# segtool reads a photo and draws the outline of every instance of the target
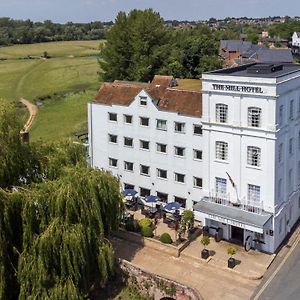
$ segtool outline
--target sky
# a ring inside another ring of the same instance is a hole
[[[139,9],[152,8],[156,11],[166,20],[170,19],[185,20],[203,20],[211,18],[239,17],[243,16],[250,17],[284,16],[288,15],[291,16],[300,15],[300,0],[216,0],[0,0],[0,16],[10,17],[16,19],[29,19],[36,21],[52,20],[54,22],[65,23],[69,21],[78,22],[103,21],[110,21],[115,19],[116,15],[119,11],[129,11],[135,8]]]

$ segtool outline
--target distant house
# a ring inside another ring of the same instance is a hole
[[[221,40],[220,45],[219,54],[224,60],[224,67],[231,67],[244,64],[253,62],[270,63],[280,63],[284,62],[289,63],[293,62],[293,58],[290,49],[270,49],[262,45],[253,45],[251,42],[238,40]]]
[[[294,32],[292,36],[292,46],[296,47],[300,47],[300,32]]]

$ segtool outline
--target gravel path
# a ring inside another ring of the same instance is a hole
[[[21,98],[20,101],[26,106],[28,110],[30,115],[23,128],[24,133],[25,132],[28,132],[30,129],[37,114],[38,110],[37,106],[32,103],[29,101],[23,98]]]

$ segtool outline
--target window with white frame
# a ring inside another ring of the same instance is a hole
[[[197,177],[193,177],[193,186],[196,188],[202,188],[202,178]]]
[[[289,154],[292,155],[293,153],[293,138],[290,138],[289,141]]]
[[[168,194],[157,191],[157,193],[156,193],[158,198],[159,198],[160,201],[167,203],[168,201]]]
[[[124,115],[124,123],[127,124],[132,124],[133,118],[133,116],[131,115]]]
[[[186,199],[181,197],[174,196],[174,201],[180,203],[182,208],[185,208],[186,206]]]
[[[184,157],[185,155],[185,148],[183,147],[174,146],[174,154],[177,156]]]
[[[261,125],[261,108],[255,107],[249,107],[248,110],[248,126],[253,127],[260,127]]]
[[[149,118],[145,117],[140,117],[140,124],[141,126],[145,126],[148,127],[149,125]]]
[[[217,196],[221,196],[221,197],[226,195],[227,191],[227,180],[226,178],[216,177],[215,180],[215,187]]]
[[[257,147],[253,146],[248,146],[247,149],[247,163],[248,165],[260,167],[261,163],[261,149]]]
[[[124,137],[124,146],[131,147],[133,147],[133,138],[128,137]]]
[[[202,135],[202,125],[198,125],[194,124],[193,129],[194,134],[197,135]]]
[[[228,117],[228,105],[220,103],[216,104],[216,122],[223,123],[227,123]]]
[[[143,96],[140,96],[140,105],[143,106],[147,106],[147,97]]]
[[[109,166],[111,167],[115,167],[115,169],[118,165],[118,160],[114,158],[109,158]]]
[[[161,130],[162,130],[166,131],[167,129],[167,122],[166,120],[158,119],[156,121],[156,129]]]
[[[158,178],[167,179],[167,170],[165,170],[157,168],[157,176]]]
[[[181,183],[185,183],[185,175],[180,173],[175,173],[177,172],[174,173],[175,177],[175,181]]]
[[[156,143],[156,148],[157,152],[162,153],[166,153],[167,151],[167,145],[165,144],[160,143]]]
[[[292,100],[290,101],[289,114],[289,119],[291,119],[292,120],[294,116],[294,100]]]
[[[185,133],[185,123],[179,122],[174,122],[174,129],[176,133]]]
[[[112,143],[117,144],[117,135],[109,134],[108,133],[109,142]]]
[[[140,196],[143,197],[149,196],[151,194],[151,190],[146,188],[140,187]]]
[[[150,142],[149,141],[141,140],[140,141],[140,149],[147,150],[149,150],[150,144]]]
[[[293,169],[290,169],[288,175],[288,183],[289,189],[292,189],[293,187]]]
[[[280,178],[278,182],[278,195],[280,199],[282,196],[282,179]]]
[[[281,162],[282,162],[283,158],[283,144],[282,142],[279,146],[278,151],[278,161]]]
[[[282,231],[282,218],[280,218],[279,223],[279,235]]]
[[[283,120],[284,112],[284,105],[280,105],[279,110],[279,124],[282,124]]]
[[[145,165],[142,165],[141,163],[140,168],[140,174],[142,175],[149,176],[150,174],[150,167]]]
[[[228,158],[228,143],[221,141],[216,141],[216,159],[221,160],[227,160]]]
[[[117,122],[117,114],[115,113],[108,113],[108,117],[109,121],[112,121]]]
[[[201,150],[193,149],[193,158],[196,160],[202,160],[202,151]]]
[[[133,171],[134,164],[133,163],[133,162],[124,161],[124,170],[129,171]]]
[[[250,204],[259,205],[260,203],[260,186],[255,185],[251,184],[248,184],[248,201],[252,203]]]

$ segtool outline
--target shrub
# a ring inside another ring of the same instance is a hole
[[[207,245],[209,245],[210,241],[210,240],[208,236],[203,236],[201,240],[201,242],[204,247],[204,250]]]
[[[142,236],[147,237],[153,237],[153,232],[152,228],[147,226],[143,226],[142,228],[141,226],[141,232]]]
[[[160,237],[160,241],[163,243],[167,244],[171,244],[172,243],[172,239],[170,235],[167,233],[163,233]]]
[[[140,231],[140,227],[137,221],[135,220],[128,220],[125,225],[125,228],[127,231],[138,232]]]
[[[232,256],[231,257],[236,254],[237,250],[234,246],[229,246],[227,250],[228,255]]]
[[[145,218],[140,220],[139,219],[138,223],[140,227],[152,227],[152,220],[149,218]]]

